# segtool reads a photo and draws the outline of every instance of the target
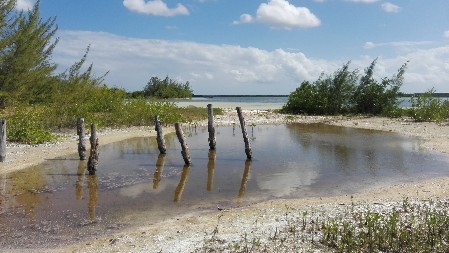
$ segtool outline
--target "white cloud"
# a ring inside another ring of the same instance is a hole
[[[291,4],[286,0],[271,0],[267,3],[263,3],[258,7],[256,15],[256,21],[267,24],[273,27],[278,27],[287,29],[296,28],[307,28],[316,27],[320,25],[320,21],[308,8],[304,7],[297,7]],[[234,21],[234,24],[244,23],[248,23],[253,21],[254,19],[250,14],[244,14],[240,16],[240,21]]]
[[[387,2],[382,4],[381,5],[382,9],[386,12],[391,13],[398,13],[400,11],[400,7],[391,3]]]
[[[98,75],[111,71],[106,80],[109,85],[125,88],[130,91],[142,89],[152,76],[179,78],[179,80],[188,81],[196,94],[288,94],[296,89],[303,80],[316,80],[322,72],[330,74],[348,60],[352,60],[351,67],[362,70],[367,67],[374,58],[365,56],[354,59],[344,59],[337,61],[332,61],[324,59],[313,59],[300,52],[288,52],[282,49],[268,51],[256,48],[245,48],[233,45],[220,45],[202,44],[193,42],[127,38],[108,33],[71,31],[61,31],[58,35],[61,40],[54,52],[53,59],[61,67],[57,70],[64,70],[81,58],[87,45],[91,44],[91,48],[88,61],[94,63],[94,69]],[[415,48],[395,57],[385,58],[379,57],[376,73],[377,78],[388,77],[392,76],[402,64],[410,59],[410,63],[405,75],[404,92],[421,92],[435,87],[438,92],[449,92],[447,85],[449,81],[449,65],[446,61],[449,57],[449,46],[424,49]],[[415,45],[426,44],[428,42],[395,42],[394,45]],[[374,47],[381,44],[376,44],[371,42]]]
[[[449,39],[449,30],[448,30],[444,32],[443,33],[443,37],[447,39]]]
[[[243,14],[239,17],[241,18],[237,21],[234,21],[233,24],[251,23],[254,21],[253,17],[249,14]]]
[[[17,0],[15,8],[20,11],[27,11],[32,9],[36,2],[36,0]]]
[[[357,3],[362,3],[369,4],[378,2],[380,0],[347,0],[345,1]]]
[[[417,49],[418,47],[425,46],[429,46],[433,44],[435,42],[429,41],[398,41],[394,42],[388,42],[380,43],[366,42],[363,47],[366,49],[371,49],[381,47],[394,47],[403,50],[408,50]]]
[[[148,1],[142,0],[123,0],[123,5],[128,9],[135,12],[145,14],[157,16],[165,16],[167,17],[179,15],[189,15],[189,10],[183,5],[179,3],[177,5],[175,8],[169,8],[166,3],[161,0],[152,0]]]

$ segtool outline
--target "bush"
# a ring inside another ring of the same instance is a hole
[[[419,96],[414,96],[411,98],[412,108],[409,109],[408,114],[411,117],[416,121],[422,122],[425,121],[430,121],[441,122],[449,118],[449,100],[444,100],[440,98],[434,97],[434,91],[436,90],[432,89]]]
[[[50,129],[45,129],[45,124],[43,119],[43,115],[46,115],[45,108],[41,108],[33,107],[35,108],[18,107],[12,115],[7,117],[7,137],[9,141],[25,143],[30,144],[36,144],[53,141],[57,140],[57,137],[52,134]]]
[[[333,75],[323,78],[323,74],[318,80],[312,83],[305,81],[301,83],[300,87],[290,94],[286,105],[282,108],[281,112],[297,114],[332,115],[350,113],[357,113],[377,115],[397,115],[398,111],[398,104],[397,100],[401,94],[399,90],[403,82],[403,77],[407,64],[405,64],[399,69],[397,74],[391,78],[383,78],[381,82],[376,81],[373,77],[374,70],[376,63],[376,59],[365,71],[365,75],[359,79],[358,70],[349,71],[349,61],[340,69],[336,71]]]

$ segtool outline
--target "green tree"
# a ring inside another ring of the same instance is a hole
[[[143,91],[146,97],[153,97],[161,99],[174,98],[191,98],[194,92],[191,90],[189,82],[183,83],[185,84],[174,81],[167,76],[163,81],[157,77],[151,77],[150,80],[145,87]]]
[[[383,78],[381,82],[376,81],[373,76],[375,67],[377,62],[376,58],[365,71],[365,75],[361,77],[359,84],[353,96],[354,110],[358,113],[364,113],[376,115],[387,113],[397,107],[398,99],[400,95],[400,88],[403,82],[403,77],[407,64],[406,62],[398,71],[398,73],[391,78]]]
[[[22,12],[16,17],[11,25],[11,34],[8,40],[4,40],[5,46],[2,50],[2,59],[0,69],[0,89],[7,93],[9,102],[40,102],[48,100],[52,93],[53,84],[54,78],[52,78],[53,71],[56,69],[56,65],[51,62],[51,56],[54,48],[58,42],[59,38],[54,38],[57,30],[54,17],[45,21],[41,21],[38,1],[30,12],[26,13]]]

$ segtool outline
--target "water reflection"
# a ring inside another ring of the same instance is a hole
[[[0,247],[11,244],[32,245],[37,241],[32,238],[41,238],[43,242],[49,243],[48,231],[58,231],[54,234],[75,238],[81,234],[87,236],[105,232],[108,223],[120,223],[124,217],[131,217],[126,222],[132,225],[135,216],[141,214],[155,222],[174,215],[194,210],[215,209],[217,205],[239,206],[271,198],[305,197],[355,193],[372,187],[407,182],[446,175],[448,160],[446,155],[429,152],[422,148],[422,143],[419,139],[400,136],[395,134],[314,124],[310,125],[291,124],[275,126],[258,126],[254,128],[254,137],[258,139],[252,142],[254,160],[246,161],[242,137],[236,133],[233,126],[217,128],[217,150],[209,150],[207,127],[198,127],[185,130],[193,164],[186,168],[180,153],[180,146],[175,135],[166,135],[167,155],[160,155],[154,138],[136,138],[100,147],[101,155],[96,176],[86,176],[86,164],[72,158],[51,160],[39,166],[5,176],[0,187],[0,235],[8,235],[0,238]],[[85,225],[82,220],[92,221]],[[47,228],[50,224],[54,224],[54,228]]]
[[[160,153],[156,162],[156,169],[154,173],[153,184],[153,189],[157,190],[159,186],[159,183],[161,180],[164,167],[165,159],[166,155],[161,153],[161,155]]]
[[[89,192],[88,210],[90,220],[95,220],[96,214],[95,210],[96,210],[97,203],[98,185],[98,180],[97,175],[91,175],[87,176],[87,184]]]
[[[213,188],[213,182],[215,165],[216,157],[216,150],[214,150],[210,149],[208,153],[208,161],[207,165],[208,173],[207,187],[207,191],[211,192]]]
[[[247,159],[245,162],[245,166],[244,171],[242,178],[238,196],[237,201],[239,203],[243,202],[242,201],[242,199],[245,193],[248,180],[250,174],[251,164],[251,160]]]
[[[179,202],[181,199],[187,180],[189,176],[190,168],[190,166],[186,165],[185,165],[182,172],[178,186],[176,188],[175,193],[174,202]]]

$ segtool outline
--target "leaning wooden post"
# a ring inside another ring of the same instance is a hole
[[[86,148],[85,131],[84,118],[79,118],[77,124],[77,135],[79,136],[78,151],[80,160],[86,160]]]
[[[88,162],[88,166],[89,175],[95,175],[98,163],[99,152],[98,149],[99,145],[99,141],[96,134],[96,125],[94,122],[91,126],[91,135],[89,140],[90,140],[91,147],[90,154]]]
[[[245,151],[247,158],[247,159],[251,160],[252,158],[252,152],[248,137],[246,130],[245,122],[244,118],[242,114],[241,107],[236,107],[242,131],[244,141],[245,145]]]
[[[161,125],[159,118],[159,116],[156,116],[155,119],[155,130],[157,133],[157,140],[158,148],[161,154],[166,154],[166,149],[164,137]]]
[[[5,119],[1,119],[0,122],[0,162],[5,162],[6,160],[6,121]]]
[[[176,134],[181,145],[182,150],[181,153],[185,162],[185,165],[191,165],[192,161],[191,163],[190,153],[187,144],[186,144],[184,135],[180,125],[180,123],[175,123],[175,126]]]
[[[215,150],[216,146],[215,127],[214,128],[213,111],[212,104],[209,104],[207,105],[208,109],[208,128],[209,136],[208,140],[209,142],[209,146],[211,150]]]

